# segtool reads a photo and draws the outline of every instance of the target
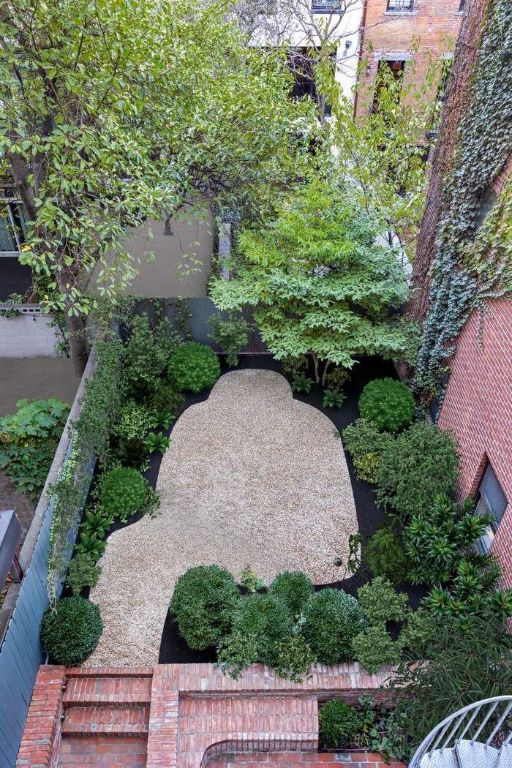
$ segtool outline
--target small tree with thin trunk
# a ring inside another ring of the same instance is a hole
[[[333,188],[320,181],[314,181],[297,190],[281,209],[277,218],[263,227],[242,230],[239,240],[238,250],[230,267],[232,280],[213,279],[210,286],[212,299],[221,310],[238,310],[247,305],[254,307],[254,321],[265,343],[277,359],[311,354],[314,362],[316,381],[325,384],[327,371],[332,364],[351,369],[359,355],[403,356],[408,348],[412,327],[401,320],[395,312],[407,298],[407,284],[395,251],[391,248],[376,244],[377,232],[365,212],[351,202],[349,191]]]

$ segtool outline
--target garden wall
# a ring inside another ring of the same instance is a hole
[[[20,313],[16,316],[0,316],[0,358],[50,357],[57,357],[55,346],[62,338],[55,329],[50,318],[39,305],[0,305],[0,311],[15,311]]]
[[[49,497],[50,486],[54,483],[70,451],[68,426],[79,414],[86,380],[93,374],[96,365],[92,354],[83,376],[34,515],[32,523],[18,558],[24,574],[21,584],[11,584],[0,612],[0,768],[14,766],[38,669],[43,659],[39,638],[39,627],[44,612],[48,606],[47,578],[53,505]],[[71,532],[70,541],[76,537]],[[90,466],[90,478],[94,468]]]

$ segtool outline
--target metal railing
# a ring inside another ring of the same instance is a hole
[[[422,758],[438,750],[453,748],[463,739],[473,742],[483,743],[487,746],[501,746],[510,744],[512,740],[512,731],[509,720],[512,712],[512,695],[494,697],[480,701],[464,707],[447,717],[430,732],[417,749],[409,764],[409,768],[419,768]]]

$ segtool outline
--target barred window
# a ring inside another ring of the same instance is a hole
[[[414,7],[414,0],[388,0],[387,5],[387,11],[403,11],[405,12],[412,11]]]
[[[341,11],[341,0],[312,0],[312,13],[335,13]]]

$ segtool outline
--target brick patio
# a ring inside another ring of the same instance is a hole
[[[17,763],[17,767],[54,768],[61,766],[82,766],[118,768],[196,768],[204,766],[253,768],[257,765],[307,768],[318,765],[357,768],[370,764],[375,768],[385,764],[377,756],[366,753],[318,754],[318,702],[336,696],[354,704],[364,693],[380,701],[389,700],[390,692],[385,686],[392,670],[384,670],[378,675],[366,675],[356,663],[333,667],[317,666],[306,683],[296,684],[282,680],[270,669],[256,664],[241,675],[236,682],[208,663],[130,668],[86,668],[68,669],[58,666],[41,666],[34,690]]]

